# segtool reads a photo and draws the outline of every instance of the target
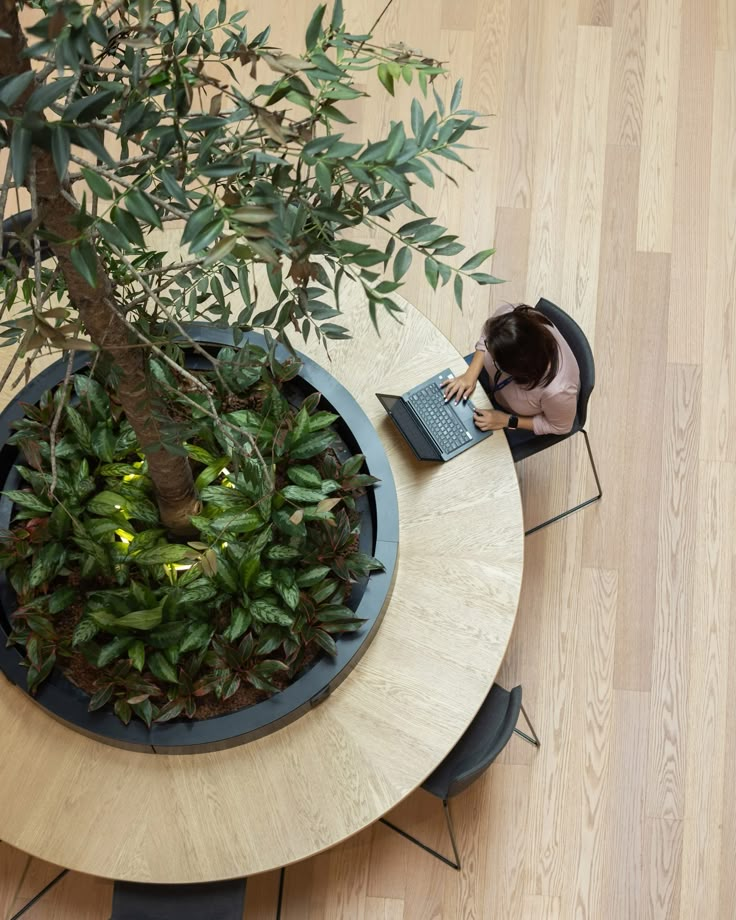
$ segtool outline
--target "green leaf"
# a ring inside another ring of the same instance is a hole
[[[96,456],[105,463],[110,463],[114,460],[115,437],[111,429],[103,425],[98,425],[94,430],[92,434],[92,447]]]
[[[218,216],[203,228],[190,242],[190,252],[195,253],[207,248],[222,232],[224,228],[225,222],[223,216]]]
[[[327,449],[333,442],[336,436],[333,432],[328,431],[310,434],[291,449],[290,454],[291,459],[295,460],[308,459],[317,455]]]
[[[481,251],[477,253],[460,266],[460,271],[468,271],[477,267],[488,258],[495,253],[495,249],[492,248]]]
[[[331,27],[336,30],[342,25],[344,16],[342,0],[335,0],[333,7],[333,11],[331,21]]]
[[[204,228],[211,223],[215,215],[214,207],[207,201],[191,214],[186,223],[181,239],[182,244],[189,242],[201,233]]]
[[[435,290],[437,286],[439,271],[438,263],[432,257],[426,257],[424,262],[425,276],[432,289]]]
[[[503,280],[486,273],[472,273],[471,278],[481,285],[486,285],[503,283]]]
[[[134,217],[160,229],[162,225],[160,218],[153,204],[148,196],[143,192],[134,188],[126,194],[125,202],[127,209]]]
[[[126,211],[114,206],[111,210],[111,217],[114,224],[127,239],[135,246],[145,247],[145,241],[140,227],[138,223],[132,215]]]
[[[462,310],[463,281],[461,274],[456,274],[454,282],[454,295],[457,306]]]
[[[49,599],[49,613],[53,615],[57,614],[67,609],[76,598],[77,592],[75,588],[71,586],[65,586],[53,592]]]
[[[181,643],[179,647],[180,653],[183,653],[203,648],[207,646],[213,633],[212,627],[207,623],[202,622],[191,626]]]
[[[131,250],[131,242],[122,234],[118,228],[106,221],[98,218],[96,225],[101,237],[110,245],[125,252]]]
[[[148,631],[158,626],[162,620],[162,604],[156,607],[144,610],[133,611],[118,618],[116,625],[119,627]]]
[[[68,76],[43,84],[35,89],[25,105],[26,111],[41,111],[50,105],[62,96],[65,95],[76,80],[76,76]]]
[[[145,664],[146,650],[144,643],[140,640],[136,640],[128,647],[128,656],[135,668],[141,673]]]
[[[53,510],[51,505],[31,492],[16,490],[8,490],[1,493],[22,509],[34,512],[43,515],[50,513]]]
[[[317,489],[321,491],[322,479],[320,474],[314,466],[290,466],[286,471],[288,477],[295,485],[304,487],[308,489]]]
[[[52,155],[56,172],[60,181],[63,182],[66,176],[71,153],[71,146],[69,132],[59,123],[54,123],[51,134],[51,145]]]
[[[93,497],[87,504],[87,510],[94,514],[106,517],[114,514],[124,508],[126,504],[126,499],[120,494],[110,491],[104,490]]]
[[[287,561],[300,558],[303,554],[303,550],[297,547],[281,545],[272,545],[266,552],[266,556],[270,559],[276,561]]]
[[[393,267],[393,276],[395,281],[399,281],[406,273],[411,265],[413,253],[410,247],[404,245],[398,252],[394,260]]]
[[[281,625],[290,628],[293,624],[293,616],[280,607],[264,600],[254,600],[250,606],[250,612],[254,620],[260,623]]]
[[[319,185],[326,195],[330,196],[332,189],[332,174],[330,169],[323,161],[318,161],[315,166],[315,173],[317,181]]]
[[[318,583],[331,571],[329,566],[322,565],[318,565],[308,568],[297,575],[296,582],[299,587],[309,587]]]
[[[109,200],[113,198],[114,194],[106,179],[91,169],[84,167],[81,170],[84,178],[92,192],[102,199]]]
[[[122,699],[117,699],[114,705],[114,711],[116,716],[126,725],[129,723],[132,716],[132,709],[129,703]]]
[[[455,112],[459,106],[462,97],[463,81],[464,80],[460,79],[456,82],[453,92],[450,107],[451,112]]]
[[[394,96],[394,79],[386,63],[380,63],[377,69],[378,78],[390,95]]]
[[[96,661],[97,667],[102,668],[125,653],[132,640],[130,636],[123,636],[114,639],[101,648]]]
[[[292,501],[311,503],[319,502],[325,496],[322,490],[314,490],[295,485],[288,485],[281,490],[284,497]]]
[[[308,51],[310,51],[316,46],[320,33],[326,6],[321,3],[315,10],[308,25],[305,36],[305,44]]]
[[[114,688],[112,684],[111,684],[94,693],[90,699],[88,706],[88,711],[95,711],[101,708],[109,702],[112,697]]]
[[[178,682],[178,676],[175,668],[161,652],[156,651],[151,654],[148,659],[148,666],[151,672],[158,678],[167,682],[177,684]]]
[[[421,135],[424,125],[424,117],[421,105],[417,98],[413,98],[411,106],[411,124],[413,133],[416,139]]]
[[[0,102],[9,107],[13,105],[30,85],[34,78],[34,72],[30,69],[25,71],[12,77],[5,82],[0,89]]]
[[[104,389],[97,381],[85,374],[76,374],[73,379],[75,392],[86,409],[92,410],[100,421],[106,421],[110,415],[110,401]]]
[[[177,564],[186,561],[193,561],[197,555],[196,551],[184,544],[163,544],[137,552],[134,551],[131,555],[139,565],[144,565]]]
[[[87,422],[80,412],[68,403],[65,407],[65,413],[67,421],[73,431],[77,441],[82,450],[86,452],[93,451],[91,431]]]
[[[12,168],[13,178],[16,186],[21,186],[25,179],[30,162],[31,152],[32,135],[30,131],[21,125],[16,124],[12,133],[10,152],[11,152]]]

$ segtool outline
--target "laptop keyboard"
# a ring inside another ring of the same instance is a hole
[[[409,398],[409,402],[434,438],[442,452],[449,453],[468,442],[472,437],[451,407],[445,403],[443,392],[433,380],[427,386],[413,394]]]

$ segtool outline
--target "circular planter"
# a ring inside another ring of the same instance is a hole
[[[341,417],[334,425],[343,445],[337,452],[365,454],[367,471],[381,480],[359,503],[361,518],[360,548],[382,561],[385,570],[373,573],[356,584],[347,603],[365,622],[360,630],[337,637],[337,657],[323,654],[287,687],[261,702],[238,711],[203,720],[176,720],[147,728],[141,721],[123,725],[111,711],[88,712],[89,696],[70,682],[57,668],[32,698],[52,715],[74,729],[112,745],[149,753],[197,753],[227,748],[258,738],[291,722],[324,700],[354,668],[377,630],[391,590],[398,553],[398,504],[392,473],[382,445],[369,419],[347,390],[315,362],[301,354],[302,370],[296,380],[304,395],[317,390],[322,396],[321,406]],[[63,381],[67,362],[61,360],[35,377],[0,416],[0,489],[15,489],[21,480],[14,467],[18,460],[18,449],[7,444],[12,422],[23,416],[22,403],[35,404],[45,392]],[[9,617],[15,608],[15,595],[4,574],[0,573],[0,670],[25,693],[25,670],[19,649],[5,646],[10,629]],[[188,326],[189,335],[206,347],[234,346],[232,332],[201,324]],[[4,496],[0,500],[0,530],[10,527],[13,505]],[[82,352],[74,360],[75,373],[88,365],[88,356]],[[251,343],[261,345],[266,341],[260,334],[251,332],[244,338]],[[279,361],[289,356],[285,348],[280,347]]]

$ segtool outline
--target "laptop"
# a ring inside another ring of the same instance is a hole
[[[441,383],[456,376],[447,368],[400,396],[378,393],[375,394],[419,460],[447,461],[492,435],[492,431],[483,432],[476,428],[473,419],[475,407],[470,399],[455,405],[454,401],[446,402]]]

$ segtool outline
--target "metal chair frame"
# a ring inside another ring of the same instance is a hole
[[[443,810],[454,856],[454,861],[442,854],[383,817],[379,819],[382,823],[439,860],[457,871],[461,870],[462,866],[456,836],[449,805],[449,797],[445,797],[442,801]],[[515,727],[513,732],[535,747],[540,747],[540,741],[522,704],[521,711],[532,736]]]
[[[595,480],[598,494],[561,513],[556,515],[541,523],[525,531],[525,536],[528,536],[552,524],[601,499],[602,495],[602,489],[596,466],[594,461],[587,431],[581,427],[575,434],[582,433],[585,441],[588,456]],[[575,436],[571,435],[569,441]]]

